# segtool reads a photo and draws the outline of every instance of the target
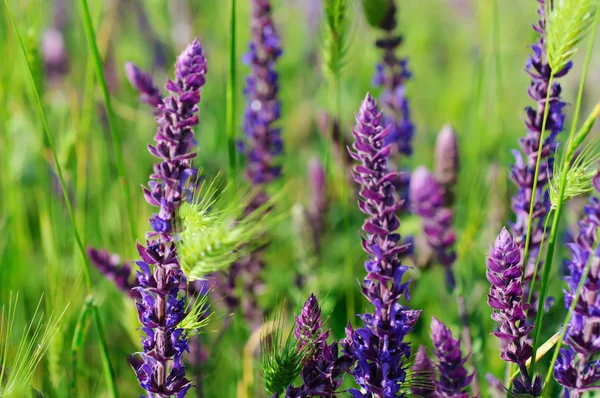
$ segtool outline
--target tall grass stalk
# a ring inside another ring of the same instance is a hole
[[[544,303],[546,299],[548,287],[548,281],[558,235],[558,231],[563,208],[563,201],[566,185],[567,176],[570,164],[575,152],[572,147],[582,104],[584,87],[598,27],[600,19],[600,8],[596,8],[591,34],[583,66],[572,124],[566,149],[564,161],[560,179],[558,199],[555,213],[551,228],[549,241],[544,265],[541,289],[538,305],[538,309],[534,331],[533,350],[532,356],[535,357],[538,347],[544,313]],[[537,174],[539,167],[540,152],[538,150],[538,163],[536,166],[536,176],[534,180],[534,196],[535,194],[535,184],[537,181]],[[533,201],[530,211],[530,216],[527,239],[529,240],[531,225],[531,215],[533,208]],[[530,373],[532,376],[535,368],[535,361],[532,361],[530,368]],[[548,108],[546,107],[544,122],[544,126],[546,121]],[[527,245],[525,250],[525,257],[527,254]],[[539,144],[542,145],[542,139]]]
[[[128,183],[125,171],[124,160],[121,147],[121,139],[117,124],[117,122],[104,74],[103,64],[96,40],[96,36],[87,0],[80,0],[84,25],[87,39],[96,72],[96,76],[100,84],[101,89],[108,118],[108,123],[113,146],[119,179],[123,194],[127,210],[130,232],[134,242],[136,239],[136,226],[130,189]]]
[[[90,264],[86,254],[84,245],[78,230],[71,201],[61,165],[60,164],[53,136],[50,130],[41,99],[36,85],[34,76],[27,55],[22,38],[15,19],[7,0],[4,0],[9,16],[9,17],[26,63],[27,69],[40,119],[42,123],[46,138],[54,160],[57,173],[71,224],[72,231],[82,258],[82,271],[86,287],[89,294],[93,294],[93,288],[90,275]],[[108,348],[100,315],[96,307],[94,307],[94,318],[98,331],[103,367],[107,385],[111,397],[117,397],[116,385],[115,385],[113,369],[110,360]]]
[[[236,64],[237,60],[236,47],[236,0],[229,0],[229,73],[227,85],[226,100],[226,122],[227,140],[230,174],[230,181],[235,182],[237,163],[236,156],[235,133],[236,101]]]

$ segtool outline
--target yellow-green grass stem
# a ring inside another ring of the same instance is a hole
[[[226,122],[227,142],[229,165],[230,181],[235,183],[237,163],[236,155],[235,134],[236,100],[236,64],[237,60],[236,49],[236,0],[229,0],[229,72],[226,91]]]

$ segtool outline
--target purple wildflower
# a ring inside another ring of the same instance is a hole
[[[125,65],[125,70],[127,78],[131,84],[140,94],[140,100],[154,108],[157,112],[161,104],[163,106],[163,100],[159,89],[156,87],[152,78],[149,74],[141,70],[133,62],[127,62]]]
[[[541,378],[537,377],[533,383],[526,367],[526,361],[532,354],[532,348],[528,340],[528,335],[534,327],[528,321],[526,312],[529,307],[524,298],[524,291],[521,279],[523,273],[522,268],[522,258],[521,249],[507,230],[503,228],[496,240],[495,245],[491,247],[487,260],[487,278],[491,285],[490,292],[488,296],[488,304],[493,310],[492,319],[499,323],[499,328],[493,334],[501,340],[502,346],[501,358],[506,361],[516,363],[520,370],[520,379],[513,380],[514,388],[513,392],[541,396]]]
[[[552,176],[554,160],[554,154],[557,147],[556,137],[562,130],[565,117],[562,111],[565,103],[561,101],[561,84],[555,83],[549,88],[550,78],[553,72],[555,78],[559,78],[567,74],[571,66],[571,62],[561,71],[552,71],[547,60],[544,34],[545,28],[545,0],[537,0],[540,4],[538,11],[540,18],[533,28],[540,36],[537,41],[532,47],[533,52],[530,56],[527,65],[527,72],[532,80],[527,93],[536,103],[536,108],[529,106],[525,109],[526,114],[525,123],[527,130],[526,136],[518,141],[521,151],[514,150],[515,164],[512,169],[511,175],[513,180],[519,187],[517,194],[512,198],[512,207],[516,217],[515,223],[511,225],[511,231],[517,244],[524,245],[526,239],[531,201],[535,200],[532,215],[531,237],[528,251],[525,255],[528,260],[526,265],[525,280],[529,283],[533,275],[536,261],[544,233],[544,221],[550,209],[550,202],[547,186]],[[541,146],[542,128],[548,90],[550,90],[548,115],[545,130],[550,133],[545,135],[545,140]],[[533,188],[538,150],[541,150],[540,165],[535,194]]]
[[[136,289],[142,298],[136,301],[142,329],[146,336],[142,341],[144,352],[140,354],[142,361],[135,364],[134,369],[142,387],[152,395],[184,397],[192,383],[186,377],[182,358],[185,351],[189,351],[185,330],[177,327],[186,315],[185,310],[186,292],[181,287],[186,281],[178,263],[173,229],[177,209],[184,198],[184,188],[191,178],[195,182],[195,172],[191,167],[191,160],[196,155],[191,152],[194,133],[192,127],[198,123],[197,113],[201,90],[205,82],[206,61],[201,45],[196,38],[179,56],[175,65],[175,81],[167,80],[166,89],[171,93],[160,106],[159,127],[155,136],[156,144],[149,146],[149,152],[161,160],[154,167],[148,187],[143,188],[145,197],[148,203],[161,209],[149,219],[152,228],[145,247],[138,243],[137,247],[141,260],[137,262],[140,270],[136,272],[139,285]]]
[[[467,398],[470,396],[464,390],[471,382],[473,378],[473,374],[469,375],[464,366],[467,359],[462,357],[461,347],[460,341],[453,338],[451,331],[447,326],[434,317],[432,318],[431,333],[436,355],[438,360],[439,379],[435,381],[436,391],[439,397],[445,397]]]
[[[457,182],[459,166],[459,159],[458,144],[456,134],[453,128],[449,125],[445,125],[440,132],[437,137],[435,148],[435,180],[445,189],[446,205],[449,206],[454,202],[453,190]]]
[[[410,345],[403,341],[420,313],[406,310],[399,302],[402,296],[408,297],[408,282],[401,283],[407,267],[401,264],[400,256],[409,249],[401,243],[401,238],[397,231],[400,225],[396,212],[403,204],[395,199],[393,182],[397,177],[397,173],[389,173],[388,162],[392,147],[383,143],[391,127],[383,128],[381,124],[382,116],[374,99],[367,93],[356,118],[357,123],[353,132],[355,139],[351,155],[359,164],[353,170],[354,179],[360,186],[359,209],[368,216],[362,227],[367,236],[361,242],[369,257],[365,265],[367,273],[362,288],[364,296],[374,305],[374,313],[360,315],[365,327],[354,330],[348,325],[345,338],[342,344],[345,350],[357,363],[352,373],[356,381],[367,393],[354,389],[350,391],[354,397],[397,397],[406,378],[407,361],[410,357]]]
[[[120,290],[129,294],[135,298],[139,297],[133,289],[136,285],[136,283],[130,282],[129,278],[131,274],[131,267],[129,263],[121,263],[120,257],[116,254],[112,254],[106,250],[98,250],[88,246],[87,253],[90,260],[103,275],[108,279],[113,281]]]
[[[328,345],[326,341],[330,331],[322,331],[321,311],[316,297],[312,293],[302,308],[300,316],[296,317],[296,328],[294,333],[299,342],[299,348],[303,349],[308,343],[314,344],[314,349],[309,350],[304,361],[304,365],[301,375],[303,383],[300,387],[289,386],[286,392],[286,398],[302,398],[315,396],[326,397],[334,397],[343,380],[344,373],[352,363],[352,359],[346,354],[338,355],[339,348],[336,341]]]
[[[598,292],[600,288],[600,250],[593,247],[597,246],[600,224],[600,201],[596,198],[591,198],[589,204],[584,208],[585,216],[579,223],[580,228],[577,239],[568,245],[572,253],[571,260],[567,264],[568,272],[565,278],[569,289],[565,293],[565,307],[569,309],[575,296],[579,284],[588,263],[591,262],[589,270],[579,298],[569,323],[565,336],[566,347],[561,349],[559,357],[554,369],[554,376],[559,383],[564,386],[569,397],[577,397],[600,381],[600,361],[592,360],[600,350],[600,324],[597,319],[600,312],[600,305],[598,299]]]
[[[453,227],[453,213],[452,209],[444,206],[445,190],[436,180],[426,167],[422,166],[416,169],[411,176],[410,195],[410,199],[414,213],[420,216],[423,221],[423,229],[428,245],[433,249],[438,261],[446,269],[446,282],[448,287],[453,290],[456,284],[452,267],[456,257],[454,246],[456,240],[456,236]]]
[[[381,102],[384,113],[382,125],[391,127],[385,142],[393,145],[394,150],[408,156],[412,154],[412,140],[414,132],[414,126],[411,120],[410,108],[406,96],[405,81],[411,78],[411,73],[407,68],[407,58],[397,58],[396,51],[401,44],[403,39],[401,35],[397,35],[393,33],[397,25],[397,8],[394,2],[390,1],[388,13],[380,24],[380,28],[384,31],[385,37],[376,40],[376,46],[383,50],[383,58],[381,63],[377,64],[373,82],[376,87],[383,87],[383,92],[381,96]]]
[[[47,75],[50,80],[56,80],[65,75],[69,72],[70,65],[69,56],[65,45],[64,36],[62,30],[57,28],[50,28],[43,32],[42,52],[44,63],[44,69]]]
[[[325,342],[328,336],[328,332],[322,332],[321,310],[315,295],[311,294],[303,306],[300,316],[295,316],[296,323],[296,327],[294,334],[299,343],[299,348],[302,349],[308,344],[315,344],[316,347],[322,346]],[[317,348],[317,352],[314,354],[318,354],[319,349]]]
[[[413,396],[424,398],[433,398],[435,394],[433,381],[435,377],[436,372],[433,364],[427,355],[427,351],[424,346],[420,346],[416,354],[411,370],[412,375],[411,392]]]

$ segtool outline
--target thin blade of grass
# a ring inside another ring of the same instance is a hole
[[[226,101],[226,121],[227,141],[230,172],[230,181],[235,182],[237,163],[236,156],[235,133],[236,99],[236,64],[237,60],[236,47],[236,0],[229,0],[229,75],[227,84]]]
[[[114,151],[119,179],[127,209],[130,232],[132,236],[132,240],[136,241],[136,231],[132,199],[125,171],[123,156],[121,147],[120,134],[117,125],[116,117],[113,108],[104,73],[103,65],[97,43],[93,24],[88,5],[87,0],[81,0],[82,15],[87,39],[95,69],[97,78],[100,84],[101,89],[108,118],[108,123]]]

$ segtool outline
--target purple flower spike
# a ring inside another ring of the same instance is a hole
[[[600,201],[596,198],[591,198],[588,205],[584,209],[585,216],[579,223],[579,232],[576,240],[568,245],[571,252],[571,259],[567,264],[568,271],[565,279],[569,288],[565,292],[565,307],[569,309],[576,294],[577,289],[589,261],[590,268],[567,329],[564,342],[566,347],[561,349],[559,357],[554,369],[554,376],[559,383],[564,386],[569,397],[577,397],[600,381],[600,361],[592,360],[600,350],[600,324],[597,319],[600,312],[600,301],[597,294],[600,289],[600,251],[596,249],[598,240],[598,233],[600,226]]]
[[[396,5],[391,2],[388,13],[379,26],[385,32],[385,37],[376,40],[376,46],[383,51],[382,63],[377,64],[373,82],[376,87],[383,87],[383,92],[381,96],[381,102],[384,113],[382,125],[391,127],[385,143],[393,144],[394,151],[408,156],[412,155],[412,140],[414,133],[414,126],[412,122],[410,109],[405,90],[405,81],[411,78],[411,73],[407,68],[408,61],[404,58],[397,58],[396,51],[403,41],[402,36],[393,33],[397,25],[396,11]]]
[[[191,160],[196,156],[192,151],[194,134],[192,127],[198,123],[198,104],[207,69],[204,53],[196,38],[180,55],[176,64],[176,80],[167,80],[166,89],[171,93],[158,106],[158,130],[155,136],[155,144],[149,146],[149,152],[158,158],[159,162],[154,165],[149,185],[143,188],[146,202],[159,208],[159,212],[149,219],[152,230],[147,235],[146,247],[138,243],[138,250],[141,260],[137,262],[139,269],[137,276],[139,286],[134,289],[140,296],[136,303],[139,319],[146,337],[142,341],[144,349],[140,360],[132,363],[141,386],[151,395],[184,397],[192,382],[186,378],[182,357],[184,352],[189,351],[187,339],[184,330],[177,327],[186,315],[185,311],[186,291],[180,287],[186,285],[185,277],[180,269],[177,257],[173,226],[176,219],[176,212],[185,196],[184,188],[195,183],[196,172],[191,168]]]
[[[163,104],[162,96],[159,89],[156,87],[152,78],[149,74],[141,70],[133,62],[127,62],[125,65],[125,70],[127,78],[131,84],[140,94],[140,100],[145,103],[158,110],[159,106]]]
[[[286,398],[301,398],[317,396],[324,397],[336,397],[336,391],[342,383],[344,374],[352,363],[352,359],[346,354],[338,355],[338,344],[334,342],[328,346],[326,340],[330,331],[322,331],[321,311],[316,297],[312,293],[304,305],[300,316],[296,316],[296,325],[295,336],[299,341],[299,347],[303,348],[309,340],[316,346],[304,360],[304,365],[301,375],[304,384],[299,387],[290,386],[286,392]]]
[[[431,333],[436,355],[438,359],[439,380],[435,380],[436,390],[439,397],[448,398],[454,397],[459,398],[469,398],[469,394],[463,391],[469,386],[473,378],[473,374],[469,375],[464,366],[467,359],[462,357],[460,345],[460,341],[454,339],[449,328],[433,316],[432,320]]]
[[[434,383],[436,372],[433,364],[427,355],[427,351],[424,346],[420,346],[416,353],[412,368],[411,368],[413,384],[411,388],[411,392],[415,397],[428,398],[435,398],[435,388]]]
[[[308,168],[308,175],[311,188],[309,211],[308,215],[313,236],[313,240],[315,247],[315,252],[320,254],[321,242],[321,236],[323,232],[325,221],[324,219],[326,214],[328,204],[327,197],[326,175],[325,170],[317,158],[311,158]]]
[[[314,343],[317,348],[315,355],[318,355],[320,348],[325,342],[328,336],[328,332],[322,332],[321,310],[315,295],[311,294],[303,306],[300,316],[295,317],[296,321],[296,328],[294,332],[295,337],[299,340],[299,348],[301,349],[309,343]]]
[[[390,173],[388,169],[388,159],[391,153],[391,145],[386,145],[384,141],[391,128],[382,128],[382,116],[374,99],[367,93],[356,118],[356,126],[353,132],[355,140],[351,156],[360,163],[353,169],[353,177],[360,187],[358,207],[368,217],[363,225],[364,236],[362,244],[369,257],[365,264],[367,273],[362,286],[363,295],[373,304],[374,312],[360,315],[364,326],[355,330],[349,325],[346,330],[346,337],[342,342],[344,349],[357,363],[352,373],[356,381],[366,393],[356,390],[350,391],[354,397],[397,397],[406,378],[407,361],[410,357],[410,345],[403,341],[414,325],[420,313],[406,310],[398,301],[404,296],[408,298],[408,282],[401,282],[408,267],[402,265],[400,258],[408,249],[407,245],[403,245],[398,231],[400,223],[396,213],[403,203],[396,201],[393,182],[398,178],[398,173]]]
[[[540,4],[538,11],[540,18],[533,28],[540,36],[537,41],[532,47],[533,51],[527,63],[527,71],[532,79],[528,91],[529,97],[537,103],[535,107],[528,106],[525,110],[525,124],[527,128],[526,136],[519,140],[520,151],[514,150],[515,163],[511,172],[511,177],[518,187],[518,192],[512,199],[512,207],[516,217],[515,223],[510,225],[512,234],[517,244],[524,245],[526,240],[530,207],[534,196],[533,188],[538,151],[539,147],[541,151],[539,172],[532,216],[531,236],[527,256],[528,260],[526,266],[525,277],[527,290],[533,275],[537,257],[544,234],[544,222],[550,208],[550,201],[547,187],[552,175],[554,160],[554,154],[558,145],[556,138],[562,130],[565,117],[562,111],[565,105],[561,98],[561,86],[557,83],[549,86],[552,71],[547,61],[545,41],[545,0],[537,0]],[[540,148],[543,119],[546,107],[546,97],[550,89],[548,116],[544,134],[544,141]],[[570,68],[570,64],[561,71],[555,71],[554,77],[557,78],[565,75]],[[530,314],[535,315],[535,304]],[[538,263],[544,263],[543,259]]]
[[[454,246],[456,240],[456,236],[453,227],[453,212],[451,208],[444,207],[444,197],[446,192],[443,188],[436,180],[426,167],[420,166],[413,173],[411,177],[411,183],[409,193],[413,211],[422,218],[424,234],[428,244],[433,250],[439,263],[446,269],[446,282],[450,290],[454,289],[456,284],[452,267],[456,257]]]
[[[534,326],[528,322],[526,312],[529,306],[526,302],[521,278],[523,273],[522,268],[522,256],[521,249],[507,230],[503,228],[494,245],[490,250],[487,260],[487,279],[492,284],[488,298],[488,305],[494,310],[492,319],[499,323],[499,328],[493,334],[499,338],[502,344],[501,358],[506,361],[516,363],[521,371],[520,378],[513,381],[515,393],[525,393],[537,396],[541,395],[541,378],[537,377],[533,384],[526,366],[526,361],[532,354],[532,348],[528,340],[528,336]]]

